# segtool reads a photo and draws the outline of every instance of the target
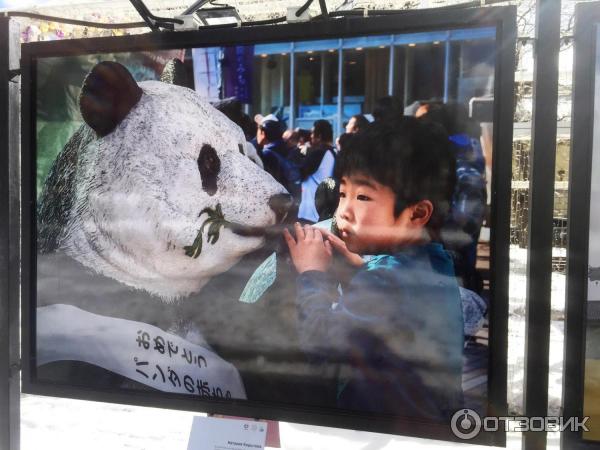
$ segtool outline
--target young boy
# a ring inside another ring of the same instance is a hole
[[[294,265],[299,273],[297,281],[300,339],[304,350],[310,359],[328,367],[339,365],[337,385],[337,406],[345,409],[392,414],[443,421],[462,405],[461,383],[463,338],[463,326],[460,296],[450,257],[436,239],[449,207],[455,176],[454,164],[446,135],[436,126],[411,118],[403,118],[393,124],[378,124],[349,140],[337,162],[335,175],[340,181],[340,199],[335,218],[340,238],[312,227],[295,225],[295,238],[286,229],[284,233]],[[334,249],[357,268],[350,280],[342,285],[330,273]],[[365,263],[360,255],[373,255]]]

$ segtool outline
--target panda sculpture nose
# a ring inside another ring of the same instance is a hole
[[[274,211],[276,215],[277,223],[281,223],[287,220],[293,220],[295,215],[297,214],[297,203],[291,195],[287,194],[277,194],[270,197],[268,203],[269,207]]]

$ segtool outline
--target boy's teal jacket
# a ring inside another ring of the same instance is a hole
[[[299,331],[302,348],[311,362],[330,367],[337,364],[339,371],[337,386],[337,406],[345,409],[392,414],[443,421],[462,406],[462,388],[463,318],[459,290],[450,256],[438,242],[408,247],[395,254],[375,256],[359,269],[344,288],[327,273],[311,271],[299,275],[297,281],[297,306],[299,314]]]

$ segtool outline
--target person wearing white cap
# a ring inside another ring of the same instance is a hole
[[[283,128],[281,122],[272,114],[265,116],[257,114],[255,120],[258,126],[256,135],[256,139],[259,146],[263,146],[260,153],[263,163],[264,169],[274,177],[276,181],[283,185],[289,191],[289,176],[286,169],[286,164],[288,149],[282,138],[283,132]]]
[[[254,119],[258,126],[259,126],[265,121],[272,121],[279,122],[279,119],[273,114],[269,114],[265,116],[261,114],[255,114]]]

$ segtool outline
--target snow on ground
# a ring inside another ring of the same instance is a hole
[[[21,403],[21,450],[107,450],[186,450],[193,417],[196,413],[118,405],[29,395],[23,395]],[[286,450],[394,450],[404,448],[427,450],[457,448],[457,444],[355,431],[285,423],[280,423],[282,448]],[[524,297],[526,289],[526,250],[511,246],[510,265],[510,310],[509,327],[508,396],[510,412],[522,411],[522,393],[525,320]],[[549,391],[551,413],[557,414],[561,396],[563,323],[565,276],[554,273],[552,285],[552,305],[553,317],[551,337]],[[520,433],[508,433],[507,449],[521,449]],[[559,449],[559,433],[549,433],[548,438],[548,449]],[[488,448],[470,445],[468,449],[474,450]]]
[[[508,401],[510,413],[522,414],[525,340],[525,306],[527,250],[511,245],[510,254],[509,300],[509,336],[508,365]],[[551,306],[552,316],[549,359],[550,370],[549,377],[549,411],[551,415],[558,415],[562,394],[562,373],[564,326],[565,285],[566,281],[565,275],[553,272]],[[553,254],[557,256],[566,256],[565,249],[554,249]]]
[[[526,278],[527,249],[511,246],[510,251],[509,301],[509,308],[511,313],[520,316],[524,316],[525,308]],[[552,305],[553,319],[556,317],[562,317],[564,311],[565,295],[565,285],[566,279],[565,275],[557,273],[553,273],[552,282]],[[558,248],[553,250],[553,256],[566,256],[566,250]]]
[[[21,450],[28,450],[118,450],[186,450],[193,417],[200,414],[194,413],[119,405],[27,395],[22,395]],[[285,450],[396,450],[408,448],[412,450],[433,450],[455,448],[460,444],[348,430],[286,423],[280,423],[281,448]],[[521,450],[520,433],[508,433],[507,450]],[[559,437],[556,432],[548,435],[548,449],[559,449]],[[483,450],[489,447],[469,445],[468,450]]]

